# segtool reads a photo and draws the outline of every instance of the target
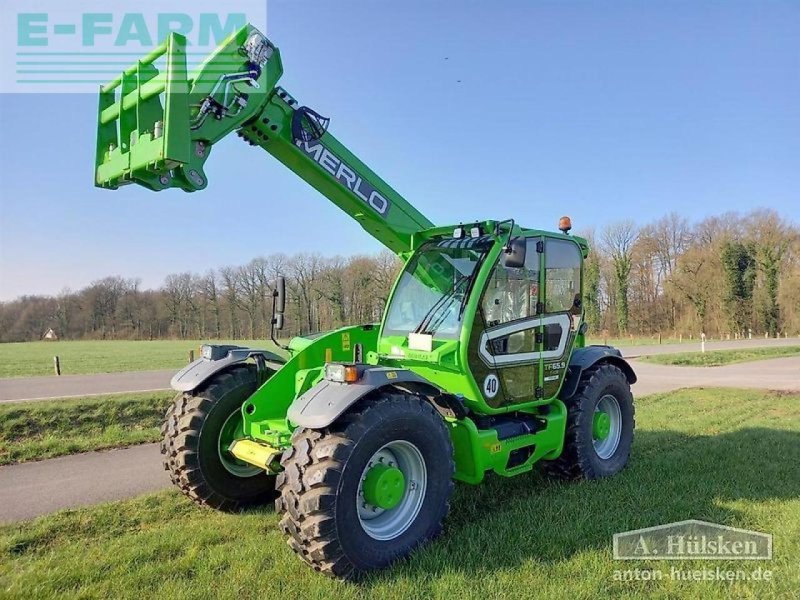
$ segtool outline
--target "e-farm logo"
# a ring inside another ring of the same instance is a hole
[[[266,0],[229,0],[222,4],[208,0],[181,1],[177,0],[116,0],[112,3],[95,0],[47,0],[33,4],[25,0],[3,0],[0,9],[0,93],[19,92],[29,93],[96,92],[98,86],[116,77],[152,51],[174,31],[187,37],[187,63],[190,70],[199,63],[229,35],[249,23],[265,32],[266,28]]]
[[[121,15],[110,13],[87,13],[76,15],[75,22],[67,23],[50,23],[48,13],[18,13],[17,18],[17,44],[19,48],[34,47],[47,47],[60,36],[69,35],[76,35],[80,37],[81,45],[86,48],[93,48],[110,40],[115,48],[139,45],[145,48],[153,46],[156,40],[163,40],[173,31],[190,37],[195,32],[197,43],[201,46],[207,46],[213,39],[217,44],[228,35],[245,25],[247,21],[244,13],[231,13],[224,15],[209,13],[200,13],[195,21],[192,15],[184,13],[160,13],[156,15],[156,31],[152,32],[144,13],[125,13]]]

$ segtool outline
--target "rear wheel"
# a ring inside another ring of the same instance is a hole
[[[450,438],[442,419],[429,403],[415,396],[386,393],[372,400],[362,401],[358,408],[324,430],[296,429],[291,445],[282,458],[283,471],[278,475],[277,485],[280,493],[275,508],[282,513],[281,526],[291,547],[316,570],[341,578],[350,578],[364,571],[384,567],[407,555],[422,543],[439,535],[449,506],[454,468]]]
[[[179,394],[166,414],[162,429],[161,451],[165,468],[169,472],[172,482],[194,501],[221,510],[234,511],[249,506],[267,503],[274,498],[274,476],[270,476],[264,470],[240,461],[228,452],[230,441],[243,436],[240,408],[244,402],[259,386],[255,365],[242,365],[214,376],[202,389],[193,392]]]
[[[635,426],[633,397],[626,376],[618,367],[607,363],[598,365],[584,371],[576,393],[567,402],[567,424],[563,452],[557,460],[543,462],[543,467],[547,473],[565,479],[593,479],[612,475],[622,470],[627,464],[631,449]]]

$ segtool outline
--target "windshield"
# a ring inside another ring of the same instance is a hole
[[[430,242],[421,248],[408,264],[401,275],[389,307],[384,325],[383,335],[406,335],[411,332],[434,334],[436,338],[454,339],[459,336],[464,307],[479,260],[491,246],[491,241],[482,237],[468,240],[447,240]],[[462,247],[456,247],[459,242]]]

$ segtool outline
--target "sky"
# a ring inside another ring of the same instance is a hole
[[[281,83],[302,103],[331,118],[330,131],[434,223],[513,218],[524,226],[555,229],[560,215],[569,214],[577,231],[631,217],[641,224],[673,211],[694,220],[718,213],[768,207],[800,223],[800,3],[763,1],[514,2],[269,0],[267,35],[281,50],[285,71]],[[206,165],[209,187],[192,195],[176,190],[154,193],[132,185],[113,192],[92,187],[97,99],[89,94],[0,94],[0,301],[26,294],[56,294],[65,288],[78,289],[108,274],[141,278],[143,288],[159,287],[167,274],[241,264],[267,253],[318,252],[328,256],[378,252],[382,247],[345,214],[266,153],[232,136],[216,145]]]

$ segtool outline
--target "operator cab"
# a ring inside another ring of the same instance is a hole
[[[574,338],[581,333],[582,261],[586,246],[582,239],[567,235],[569,221],[562,218],[560,234],[511,227],[502,235],[486,235],[498,225],[492,222],[470,228],[473,235],[465,237],[463,228],[456,228],[455,235],[435,235],[421,245],[407,263],[391,296],[381,334],[379,354],[383,359],[401,361],[407,367],[442,387],[449,375],[443,367],[452,366],[454,373],[466,364],[470,375],[460,391],[466,400],[489,412],[504,412],[544,402],[557,394],[566,369]]]

